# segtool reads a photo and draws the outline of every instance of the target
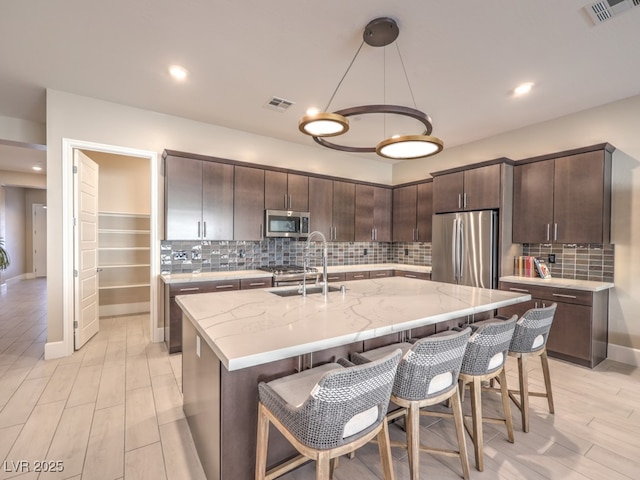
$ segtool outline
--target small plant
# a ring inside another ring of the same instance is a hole
[[[7,251],[4,247],[5,243],[3,238],[0,238],[0,271],[4,271],[8,268],[10,264],[10,260],[9,255]]]

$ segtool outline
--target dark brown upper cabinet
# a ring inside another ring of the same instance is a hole
[[[410,185],[394,188],[393,193],[393,241],[406,242],[413,242],[417,241],[426,242],[431,242],[431,229],[433,209],[433,182],[425,182],[418,184]]]
[[[276,171],[265,170],[265,209],[289,210],[305,212],[309,211],[309,197],[308,188],[309,179],[307,176]]]
[[[473,210],[494,209],[500,208],[501,166],[499,163],[458,171],[433,173],[433,207],[434,213],[442,213]]]
[[[338,181],[333,181],[333,216],[332,220],[333,228],[333,235],[332,239],[335,241],[354,241],[355,229],[355,184],[353,183]]]
[[[589,243],[604,244],[610,242],[611,186],[611,172],[613,147],[607,143],[570,151],[537,157],[519,162],[514,168],[514,192],[513,243]]]
[[[392,195],[392,190],[388,188],[360,184],[356,184],[355,191],[355,241],[381,241],[386,242],[391,241]]]
[[[235,166],[234,197],[234,215],[233,240],[261,240],[264,236],[264,196],[265,172],[263,169],[239,166]]]
[[[234,167],[231,165],[178,156],[166,155],[165,163],[165,240],[228,240],[233,238]]]
[[[327,241],[354,241],[355,219],[355,184],[350,182],[334,181],[330,179],[309,177],[309,206],[311,231],[319,231],[325,235]]]

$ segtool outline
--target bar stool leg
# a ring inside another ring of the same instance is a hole
[[[508,391],[506,374],[504,368],[502,368],[499,375],[499,380],[501,392],[503,407],[505,418],[507,430],[508,440],[510,443],[514,443],[514,438],[513,423],[511,415],[510,404],[510,400]]]
[[[269,422],[268,418],[264,412],[264,406],[259,402],[258,414],[257,433],[256,463],[255,480],[264,480],[266,476],[267,450],[268,448]]]
[[[462,413],[461,402],[457,387],[455,394],[450,398],[452,411],[455,425],[456,433],[459,449],[459,453],[463,474],[464,480],[469,480],[470,474],[464,429],[464,425]]]
[[[330,465],[330,460],[328,452],[320,452],[316,460],[316,480],[328,480],[331,478]]]
[[[478,471],[483,471],[484,467],[483,454],[483,442],[482,419],[481,390],[481,381],[478,377],[474,377],[470,383],[471,408],[472,412],[472,437],[474,445],[474,450],[476,462],[476,467]]]
[[[543,377],[544,375],[545,388],[547,395],[548,404],[550,413],[554,414],[554,405],[551,385],[550,374],[548,359],[546,349],[540,355],[542,365]]]
[[[527,355],[521,354],[518,358],[519,381],[520,397],[520,404],[519,406],[521,411],[522,427],[524,432],[529,432],[529,403],[528,380],[528,372],[526,363]]]
[[[419,480],[420,446],[419,434],[420,422],[420,411],[417,402],[411,402],[406,414],[406,429],[408,449],[408,455],[410,470],[410,476],[411,480]]]
[[[391,448],[390,443],[388,426],[388,422],[384,419],[383,423],[383,427],[378,434],[378,439],[379,453],[381,460],[384,480],[394,480],[394,474],[392,464]]]

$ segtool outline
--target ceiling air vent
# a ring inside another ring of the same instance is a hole
[[[263,107],[280,112],[284,112],[285,111],[294,104],[294,102],[278,97],[273,96]]]
[[[596,3],[584,7],[587,12],[594,23],[595,24],[603,23],[624,12],[632,8],[640,5],[640,0],[603,0]]]

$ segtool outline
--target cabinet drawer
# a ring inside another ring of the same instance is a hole
[[[500,290],[528,293],[533,297],[554,302],[560,302],[573,304],[586,305],[590,306],[593,302],[593,292],[589,291],[549,287],[507,282],[500,282]]]
[[[345,275],[345,280],[347,281],[356,280],[369,279],[370,277],[370,272],[366,271],[364,272],[346,272]]]
[[[272,278],[248,278],[246,279],[241,279],[240,284],[240,290],[263,288],[267,288],[272,286]]]
[[[394,273],[393,270],[376,270],[378,271],[373,271],[369,272],[369,278],[373,279],[375,278],[379,278],[392,277]]]
[[[430,280],[432,278],[431,277],[430,273],[420,272],[415,272],[400,270],[395,270],[395,276],[398,276],[410,278],[426,280]]]
[[[236,279],[232,280],[224,280],[194,283],[172,284],[170,287],[170,296],[202,293],[206,293],[240,289],[240,280]]]
[[[345,281],[345,273],[343,272],[339,272],[337,273],[328,273],[327,276],[327,281],[330,282],[340,282]]]

